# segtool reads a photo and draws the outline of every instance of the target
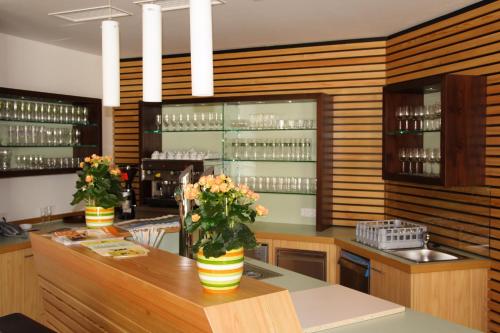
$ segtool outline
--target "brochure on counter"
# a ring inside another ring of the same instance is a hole
[[[100,240],[115,239],[123,239],[127,234],[119,231],[116,227],[111,226],[109,227],[105,227],[93,229],[82,228],[56,231],[52,233],[52,239],[65,245],[79,244],[84,241]]]
[[[118,259],[124,258],[128,258],[141,256],[145,256],[148,254],[149,250],[133,242],[122,239],[107,239],[103,240],[84,241],[79,244],[88,248],[102,256],[111,257]]]

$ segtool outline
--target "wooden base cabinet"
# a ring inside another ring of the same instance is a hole
[[[42,322],[43,318],[43,306],[35,268],[33,254],[31,249],[21,250],[0,254],[0,281],[2,285],[0,289],[0,316],[16,312],[22,313],[37,321]]]
[[[459,270],[419,273],[410,274],[371,259],[370,288],[370,294],[410,308],[414,310],[423,312],[473,328],[483,331],[487,330],[487,292],[488,270],[484,268],[478,269]]]

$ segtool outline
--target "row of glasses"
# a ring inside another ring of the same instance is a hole
[[[81,130],[74,127],[56,127],[41,125],[8,125],[7,138],[1,141],[2,145],[15,146],[73,146],[81,144]]]
[[[230,124],[232,128],[239,129],[261,130],[266,129],[314,129],[316,124],[314,119],[281,119],[277,118],[275,114],[259,113],[254,114],[250,114],[249,118],[242,118],[240,114],[236,119],[232,120]]]
[[[307,161],[311,160],[313,155],[312,144],[312,140],[309,138],[295,138],[251,139],[238,138],[226,140],[225,151],[225,159],[246,160],[284,160]]]
[[[265,176],[243,176],[239,175],[231,178],[235,179],[238,184],[246,184],[257,192],[297,193],[301,193],[312,194],[316,193],[317,183],[317,178],[297,177]]]
[[[222,112],[195,112],[193,113],[185,113],[171,114],[167,113],[163,115],[163,120],[161,115],[156,116],[156,128],[158,131],[162,129],[162,119],[163,121],[163,129],[167,131],[187,131],[194,130],[192,131],[201,130],[221,130],[223,126],[223,117]]]
[[[27,170],[48,169],[76,168],[78,168],[83,158],[75,157],[44,157],[40,155],[28,155],[15,155],[15,169]]]
[[[439,177],[440,175],[441,152],[439,148],[401,148],[398,153],[401,164],[400,170],[402,174],[418,175],[422,176]]]
[[[396,117],[399,131],[433,131],[440,130],[441,126],[441,104],[437,103],[430,105],[413,107],[408,105],[400,106],[397,110],[395,115]]]
[[[89,120],[89,112],[87,106],[77,106],[68,104],[50,103],[36,101],[22,100],[0,99],[0,120],[13,121],[40,122],[78,124],[88,124]]]

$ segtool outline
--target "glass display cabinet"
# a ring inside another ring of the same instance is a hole
[[[101,154],[101,100],[89,98],[4,88],[0,88],[0,178],[9,177],[69,173],[75,172],[83,158],[92,154]]]
[[[331,98],[322,94],[302,94],[300,95],[258,96],[235,98],[215,98],[169,101],[162,103],[141,103],[141,127],[143,132],[141,140],[141,155],[147,162],[149,158],[163,159],[172,163],[178,160],[203,161],[204,167],[214,167],[216,174],[222,172],[232,177],[235,182],[247,184],[262,196],[258,202],[270,209],[270,214],[258,220],[274,222],[316,225],[319,230],[332,224],[323,212],[328,209],[321,195],[323,189],[321,185],[325,177],[333,177],[323,167],[323,154],[321,142],[329,137],[322,128],[322,120],[325,110],[331,107]]]
[[[442,75],[388,85],[384,87],[383,153],[383,179],[447,186],[468,186],[484,184],[485,147],[485,78],[478,76],[452,75]]]

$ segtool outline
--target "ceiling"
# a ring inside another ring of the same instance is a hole
[[[226,4],[213,7],[213,30],[214,50],[222,50],[292,44],[387,36],[477,2],[469,0],[283,0],[225,0]],[[8,34],[95,54],[100,54],[101,45],[100,21],[72,23],[46,14],[53,12],[107,5],[108,0],[0,0],[0,33]],[[132,13],[132,16],[117,18],[120,23],[121,58],[141,57],[141,8],[130,0],[111,0],[112,5]],[[189,10],[184,10],[163,12],[163,54],[189,53]]]

